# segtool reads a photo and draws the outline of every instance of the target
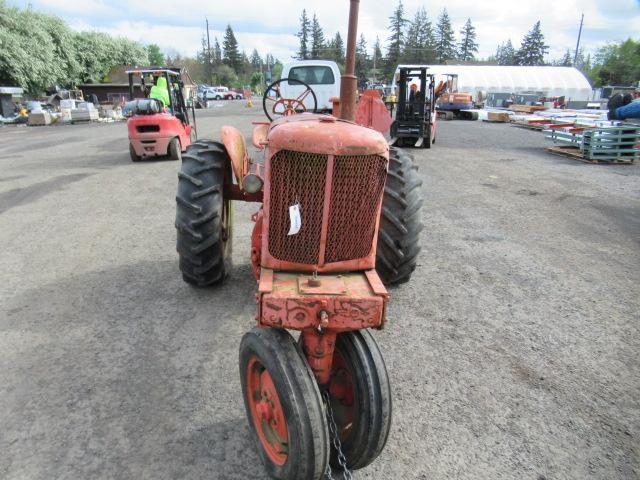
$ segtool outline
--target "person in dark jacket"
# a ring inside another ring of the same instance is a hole
[[[634,100],[632,94],[628,93],[622,94],[619,93],[612,96],[608,102],[608,116],[609,120],[619,120],[640,118],[640,99]]]

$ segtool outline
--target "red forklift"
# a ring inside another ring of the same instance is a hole
[[[147,67],[127,71],[129,82],[129,101],[125,106],[125,115],[129,117],[127,121],[130,155],[133,162],[152,157],[167,156],[174,160],[180,160],[183,151],[197,139],[195,112],[193,102],[191,102],[190,112],[183,94],[183,84],[179,68]],[[149,96],[154,86],[166,87],[166,103]]]

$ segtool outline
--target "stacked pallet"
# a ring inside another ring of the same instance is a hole
[[[532,105],[521,105],[513,104],[515,105],[511,105],[510,110],[515,111],[513,112],[528,113],[533,113],[546,110],[546,107],[542,106]]]
[[[610,126],[587,128],[562,128],[546,130],[546,138],[562,146],[555,146],[546,149],[552,153],[559,154],[591,163],[633,163],[640,158],[640,127],[633,125],[621,125],[617,126]]]

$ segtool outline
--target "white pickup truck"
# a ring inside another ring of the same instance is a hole
[[[315,60],[302,60],[289,63],[284,66],[282,71],[281,78],[287,78],[299,80],[309,85],[316,95],[318,111],[332,111],[332,105],[331,98],[340,95],[340,79],[341,75],[337,64],[333,61]],[[284,98],[295,98],[303,92],[305,87],[301,85],[291,84],[286,82],[281,85],[281,91]],[[309,96],[303,101],[308,110],[313,110],[313,99]]]

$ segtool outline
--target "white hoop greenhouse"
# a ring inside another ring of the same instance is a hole
[[[592,95],[592,88],[586,77],[578,70],[572,67],[542,66],[496,66],[474,65],[425,65],[429,68],[426,72],[436,74],[436,81],[444,80],[446,74],[458,74],[458,91],[471,93],[476,99],[478,92],[493,93],[507,93],[540,92],[549,97],[565,96],[566,100],[585,101],[590,99]]]

